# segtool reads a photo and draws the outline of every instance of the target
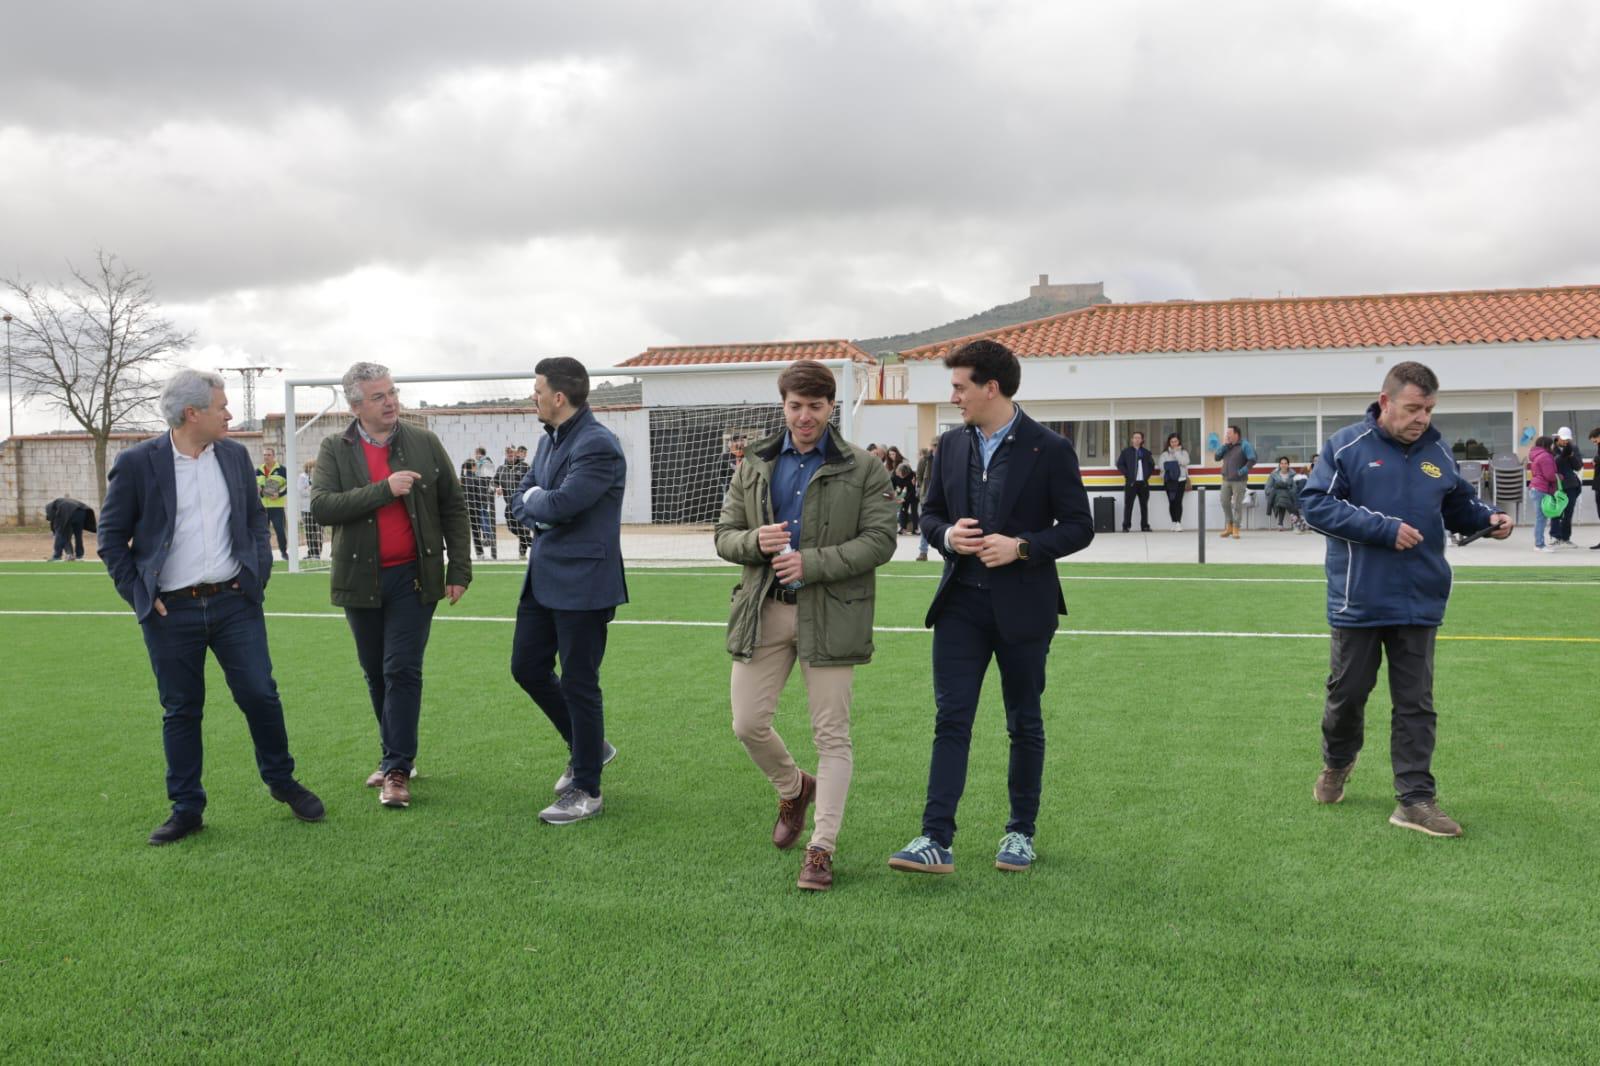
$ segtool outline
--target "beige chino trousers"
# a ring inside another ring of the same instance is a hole
[[[762,606],[758,642],[750,661],[733,663],[730,687],[734,733],[782,798],[791,798],[800,792],[801,771],[772,724],[780,697],[797,659],[797,607],[766,599]],[[810,845],[834,852],[853,768],[853,750],[849,732],[853,666],[821,667],[800,663],[806,685],[817,759],[814,827]]]

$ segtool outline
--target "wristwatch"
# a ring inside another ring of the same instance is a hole
[[[1029,542],[1024,539],[1017,539],[1017,558],[1026,562],[1029,558]]]

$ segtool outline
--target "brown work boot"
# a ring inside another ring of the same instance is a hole
[[[380,797],[380,803],[387,807],[403,808],[408,807],[411,797],[409,790],[409,776],[405,770],[393,769],[383,775]]]
[[[1232,523],[1226,525],[1223,531],[1219,534],[1219,538],[1227,538],[1232,536],[1233,530]]]
[[[1424,833],[1436,837],[1458,837],[1462,835],[1462,826],[1439,809],[1434,799],[1427,798],[1410,805],[1399,805],[1389,818],[1390,824]]]
[[[821,847],[809,846],[806,850],[802,868],[797,883],[799,888],[806,890],[823,891],[831,888],[833,881],[831,853]]]
[[[1314,798],[1319,803],[1325,804],[1340,803],[1344,797],[1344,787],[1355,767],[1355,759],[1348,766],[1341,768],[1326,767],[1319,773],[1314,786]]]
[[[778,815],[772,833],[773,844],[782,851],[794,846],[805,827],[806,809],[814,801],[816,786],[815,778],[801,770],[801,784],[799,793],[793,798],[779,800]]]

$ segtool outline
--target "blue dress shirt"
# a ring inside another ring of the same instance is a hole
[[[786,523],[791,548],[799,549],[804,492],[810,481],[826,460],[827,434],[821,436],[812,451],[802,454],[795,447],[790,433],[786,432],[780,452],[772,468],[771,482],[773,521]]]

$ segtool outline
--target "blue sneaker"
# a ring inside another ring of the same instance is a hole
[[[1029,869],[1036,856],[1030,837],[1018,832],[1008,832],[1002,837],[995,862],[996,869],[1008,871],[1024,871]]]
[[[892,855],[888,861],[890,867],[897,870],[941,874],[948,874],[954,871],[953,851],[939,845],[926,836],[919,836]]]

